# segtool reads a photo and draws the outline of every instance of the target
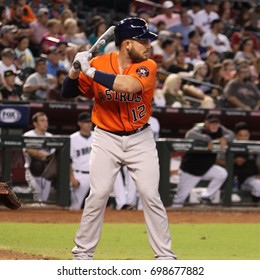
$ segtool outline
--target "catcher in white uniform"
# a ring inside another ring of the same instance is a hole
[[[70,137],[71,144],[70,153],[71,160],[70,171],[70,185],[71,195],[70,210],[76,210],[81,209],[83,202],[87,195],[90,187],[89,177],[89,162],[91,147],[93,141],[93,137],[91,117],[88,113],[84,112],[84,113],[79,114],[77,123],[79,127],[79,131],[73,133]]]

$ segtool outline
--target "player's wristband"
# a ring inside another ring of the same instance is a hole
[[[110,74],[96,70],[93,79],[94,81],[108,88],[109,89],[113,90],[113,86],[116,76],[115,74]]]

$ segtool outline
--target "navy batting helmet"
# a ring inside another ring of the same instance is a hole
[[[147,22],[144,19],[136,17],[132,17],[121,20],[118,24],[117,24],[114,31],[115,37],[115,46],[119,46],[122,41],[126,39],[148,39],[153,40],[157,38],[157,35],[149,30]]]

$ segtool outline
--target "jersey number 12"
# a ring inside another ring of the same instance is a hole
[[[133,117],[133,121],[136,122],[143,118],[143,116],[144,118],[146,114],[145,113],[145,105],[142,105],[138,106],[138,107],[131,110]]]

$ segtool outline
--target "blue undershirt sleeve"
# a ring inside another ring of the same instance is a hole
[[[62,97],[67,98],[73,98],[78,96],[83,93],[79,90],[78,85],[78,79],[70,79],[67,74],[64,80],[61,92],[62,96]]]

